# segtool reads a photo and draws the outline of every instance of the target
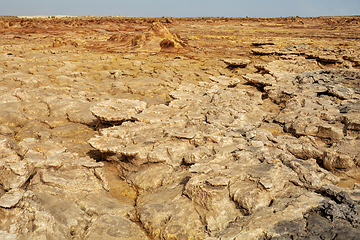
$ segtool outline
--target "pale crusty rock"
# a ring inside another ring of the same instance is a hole
[[[211,156],[212,152],[207,148],[203,146],[199,146],[191,151],[184,159],[184,163],[189,164],[194,164],[201,161],[205,158]]]
[[[5,208],[11,208],[18,204],[23,197],[24,193],[24,191],[20,189],[12,189],[0,197],[0,207]]]
[[[49,109],[47,104],[43,102],[39,102],[33,99],[29,100],[31,101],[23,101],[22,104],[22,109],[21,109],[25,116],[29,119],[35,120],[36,119],[42,119],[50,115],[50,109]]]
[[[275,52],[277,51],[273,49],[261,48],[255,48],[250,50],[252,51],[252,52],[257,55],[269,55],[277,53]]]
[[[165,143],[165,146],[170,157],[168,164],[174,167],[179,166],[183,163],[183,159],[187,156],[193,147],[189,144],[188,140],[179,140],[169,143]]]
[[[4,125],[0,125],[0,134],[4,136],[10,136],[14,135],[14,131],[8,126]]]
[[[196,101],[201,102],[203,98],[199,93],[189,92],[176,90],[169,93],[169,95],[174,99],[189,101]]]
[[[196,208],[200,215],[204,220],[209,230],[212,232],[220,231],[225,229],[229,223],[233,221],[240,213],[235,204],[229,197],[228,183],[225,182],[224,185],[218,185],[214,187],[208,182],[209,176],[203,174],[191,178],[185,187],[184,194],[190,198],[198,207]]]
[[[319,130],[318,131],[317,136],[321,138],[329,139],[333,142],[338,142],[344,137],[344,133],[343,129],[338,128],[334,126],[332,126],[328,124],[323,124],[319,126]]]
[[[349,144],[349,149],[344,147],[351,137],[346,134],[357,135],[356,115],[347,108],[348,120],[343,115],[345,102],[340,105],[338,101],[344,101],[328,91],[329,80],[326,74],[309,73],[309,77],[299,77],[303,72],[316,69],[311,60],[303,60],[299,57],[287,56],[287,59],[267,64],[261,69],[267,71],[255,85],[264,87],[265,92],[261,93],[251,86],[241,85],[242,81],[227,72],[212,74],[219,77],[191,76],[192,68],[187,71],[179,70],[187,60],[172,61],[173,66],[178,68],[167,80],[150,77],[122,78],[127,74],[158,74],[156,67],[148,65],[149,59],[138,61],[133,56],[128,65],[130,70],[123,71],[116,76],[107,70],[98,74],[111,80],[104,80],[98,90],[102,94],[79,93],[64,86],[56,91],[71,91],[71,98],[62,97],[49,97],[37,107],[42,110],[49,106],[41,121],[48,124],[49,135],[43,128],[40,135],[28,135],[42,140],[26,139],[25,130],[14,129],[21,143],[20,157],[4,154],[6,165],[12,165],[10,172],[24,177],[33,165],[36,169],[28,179],[29,187],[41,201],[23,197],[12,210],[29,205],[36,210],[35,216],[29,211],[23,214],[24,219],[35,219],[33,228],[27,236],[34,239],[47,232],[57,238],[81,237],[96,238],[103,237],[130,238],[128,230],[120,228],[122,224],[133,231],[133,238],[146,239],[142,230],[128,220],[138,221],[152,238],[187,238],[202,239],[208,236],[234,239],[274,237],[292,230],[283,230],[281,220],[299,221],[299,228],[306,225],[305,213],[311,209],[303,206],[309,201],[312,207],[318,207],[307,194],[320,189],[326,183],[336,184],[338,179],[316,164],[324,161],[324,151],[330,147],[316,142],[332,143],[338,154],[348,155],[354,163],[358,152],[348,150],[357,143]],[[115,161],[118,166],[119,174],[139,190],[136,206],[120,204],[106,194],[109,188],[100,163],[71,154],[72,148],[65,144],[65,138],[92,137],[81,124],[99,128],[99,135],[89,141],[108,161]],[[89,109],[105,100],[107,91],[122,98],[132,99],[160,95],[168,103],[157,105],[154,101],[141,99],[149,105],[122,120],[99,123],[100,118],[93,115]],[[65,201],[53,200],[62,208],[68,203],[71,212],[50,211],[52,206],[48,201],[54,198],[41,196],[40,191],[56,197],[61,196]],[[30,119],[36,115],[36,104],[25,104],[24,116]],[[283,105],[270,115],[266,104],[267,98]],[[31,99],[19,92],[16,99],[8,98],[9,107],[20,106],[19,99]],[[62,77],[54,79],[65,85],[75,81]],[[284,213],[298,203],[298,214]],[[187,75],[191,81],[204,80],[195,84],[187,84]],[[264,121],[269,121],[270,128],[257,129],[264,126]],[[343,134],[335,135],[338,129],[345,129]],[[122,125],[109,128],[106,123]],[[69,216],[69,221],[62,220],[64,214]],[[87,74],[73,76],[78,80]],[[105,55],[101,61],[110,60]],[[57,143],[47,141],[53,138]],[[23,226],[16,220],[16,226]],[[5,152],[13,149],[5,147]],[[262,79],[271,79],[270,83]],[[171,40],[167,45],[172,46]]]
[[[75,108],[73,108],[67,111],[67,116],[68,118],[71,122],[84,124],[92,127],[96,126],[99,122],[98,118],[97,118],[91,113],[90,109],[93,104],[89,103],[78,103]]]
[[[246,59],[223,59],[222,61],[230,67],[234,67],[232,68],[238,67],[243,68],[247,66],[250,62],[250,60]]]
[[[237,78],[232,78],[224,76],[213,76],[209,77],[210,80],[214,82],[218,83],[222,85],[229,86],[235,86],[240,83],[241,83],[241,80]]]
[[[333,184],[337,184],[339,182],[339,178],[324,169],[320,168],[317,163],[315,159],[311,159],[305,162],[297,161],[291,161],[286,163],[293,171],[297,173],[300,180],[305,187],[310,189],[314,189],[318,190],[319,189],[325,184],[329,183]]]
[[[72,230],[74,235],[80,235],[84,233],[84,229],[86,224],[90,219],[89,218],[72,199],[66,198],[61,198],[55,195],[55,197],[48,192],[35,192],[36,199],[39,201],[46,212],[50,213],[51,216],[53,216],[56,222],[56,225],[63,230],[67,229],[66,230],[68,235]]]
[[[4,231],[0,231],[0,238],[6,240],[15,240],[17,239],[17,235],[16,234],[12,234]]]
[[[10,103],[8,104],[4,103],[6,104],[2,104],[3,108],[1,108],[0,113],[0,124],[6,125],[10,127],[15,127],[22,126],[24,125],[26,121],[26,117],[24,113],[20,111],[19,110],[19,106],[13,106],[17,104],[16,103],[14,104]]]
[[[220,165],[215,163],[211,164],[205,163],[196,163],[190,167],[189,172],[194,173],[202,173],[206,174],[212,172],[212,171],[223,170],[225,169],[225,166],[220,166]]]
[[[4,190],[8,191],[12,189],[17,189],[23,187],[28,180],[34,173],[34,166],[29,162],[25,160],[21,160],[18,154],[24,152],[17,148],[18,152],[11,148],[11,143],[6,137],[2,137],[1,141],[0,160],[0,171],[1,173],[0,178],[0,182]],[[13,145],[15,149],[18,146]]]
[[[314,116],[304,116],[299,115],[301,116],[296,117],[293,121],[288,123],[288,126],[285,126],[289,132],[293,132],[294,134],[302,136],[303,135],[307,136],[308,135],[312,136],[316,136],[318,132],[318,127],[321,123],[321,121],[318,117]]]
[[[329,63],[343,63],[343,59],[338,57],[335,55],[319,55],[317,58],[317,60],[322,62]]]
[[[20,150],[18,149],[15,150],[15,145],[13,149],[12,147],[11,140],[7,137],[0,135],[0,155],[1,163],[3,164],[9,162],[16,162],[21,161],[21,159],[16,150]]]
[[[59,124],[59,125],[51,129],[51,132],[50,130],[52,140],[56,140],[59,138],[63,140],[64,138],[71,139],[74,141],[77,141],[82,139],[86,140],[89,139],[95,135],[95,131],[90,127],[84,124],[68,122],[68,123],[63,124]]]
[[[346,154],[339,153],[338,154],[336,150],[328,149],[324,152],[323,161],[324,167],[329,170],[340,169],[347,170],[352,168],[356,165],[355,164],[352,157]]]
[[[90,226],[87,230],[84,239],[90,240],[94,240],[102,238],[111,239],[132,239],[136,240],[149,239],[149,237],[141,230],[139,226],[127,219],[119,216],[113,215],[107,214],[109,215],[104,215],[100,216],[92,221]]]
[[[351,139],[345,138],[339,142],[334,144],[333,148],[338,154],[342,154],[347,155],[353,160],[355,164],[359,166],[360,163],[359,162],[360,150],[359,145],[360,147],[360,143],[359,139],[355,139],[349,138]]]
[[[142,96],[149,96],[154,99],[154,96],[161,97],[163,97],[165,100],[168,93],[171,88],[168,87],[168,84],[163,82],[160,78],[148,77],[137,77],[132,79],[126,80],[123,83],[126,88],[127,86],[127,92],[131,93],[132,94],[138,94]]]
[[[307,53],[308,56],[312,58],[314,58],[318,61],[324,63],[333,63],[331,64],[338,63],[342,63],[344,60],[340,57],[339,57],[334,54],[325,54],[321,52],[314,52],[312,53]]]
[[[182,195],[183,185],[178,183],[162,187],[152,193],[145,194],[140,196],[137,201],[137,207],[140,220],[146,230],[153,238],[158,239],[164,238],[169,239],[173,238],[178,239],[184,238],[185,239],[203,239],[209,235],[205,232],[205,228],[201,221],[200,217],[190,199]]]
[[[307,71],[300,74],[296,77],[296,80],[300,83],[313,83],[326,84],[330,85],[339,84],[343,82],[350,83],[357,79],[359,76],[359,71],[357,70],[339,69],[324,69],[315,71],[309,70],[307,70]]]
[[[346,129],[347,130],[351,130],[360,131],[360,122],[359,117],[360,113],[356,112],[351,112],[346,114],[345,114],[344,118]]]
[[[149,162],[165,162],[172,166],[178,166],[182,164],[183,159],[191,147],[187,139],[179,139],[176,141],[169,141],[174,140],[172,132],[170,127],[168,134],[162,128],[172,126],[168,123],[149,124],[137,122],[137,123],[122,124],[121,126],[116,126],[102,131],[102,136],[89,140],[90,144],[104,153],[117,154],[119,160],[123,157],[130,158],[128,162],[138,167],[142,164]],[[129,168],[127,164],[120,162],[124,168]],[[135,143],[132,141],[136,139]]]
[[[180,114],[174,108],[167,106],[163,104],[158,104],[160,105],[153,105],[147,108],[140,113],[134,116],[133,117],[134,120],[146,123],[155,124],[153,123],[166,122],[172,121],[170,119]]]
[[[30,138],[45,138],[47,134],[47,136],[51,135],[51,129],[47,124],[36,120],[31,120],[33,121],[28,121],[15,135],[15,139],[18,141],[22,141],[23,139]]]
[[[271,86],[275,84],[276,84],[276,80],[270,75],[252,74],[245,74],[247,75],[243,75],[244,79],[248,81],[248,82],[253,84],[257,86]]]
[[[139,189],[145,192],[159,187],[166,184],[171,181],[170,178],[174,171],[174,170],[171,166],[167,165],[159,164],[148,164],[150,165],[145,165],[139,168],[137,172],[129,175],[127,179],[129,181],[133,184]]]
[[[32,165],[25,161],[20,161],[18,162],[11,162],[5,163],[0,165],[0,173],[1,171],[0,181],[3,186],[4,189],[7,190],[15,189],[23,187],[23,186],[34,172],[34,168]]]
[[[277,73],[297,73],[297,74],[305,72],[310,71],[318,70],[320,68],[315,60],[307,59],[306,59],[302,57],[298,57],[294,59],[284,60],[279,60],[273,61],[269,63],[264,66],[265,70],[274,76]],[[290,83],[289,80],[291,79],[287,79],[288,83]]]
[[[168,116],[162,114],[147,112],[143,112],[141,113],[136,115],[132,117],[133,120],[141,122],[149,123],[151,124],[161,122],[168,120]]]
[[[226,91],[220,90],[215,95],[213,99],[212,103],[208,108],[206,115],[206,119],[208,123],[226,127],[234,126],[241,128],[247,125],[255,125],[259,124],[264,116],[264,112],[258,106],[262,104],[261,96],[254,92],[250,90],[236,89],[227,89]],[[242,104],[237,104],[242,101]],[[227,99],[227,101],[223,100]],[[234,103],[239,102],[236,104]]]
[[[270,207],[265,209],[262,211],[258,211],[248,216],[239,217],[229,228],[222,232],[221,236],[225,239],[247,239],[256,240],[266,236],[274,237],[279,236],[276,226],[280,223],[286,221],[291,221],[303,218],[303,214],[316,207],[325,199],[318,194],[311,192],[305,192],[301,190],[297,190],[300,191],[293,196],[295,197],[285,198],[280,198],[274,201]],[[240,233],[237,229],[241,229]],[[283,207],[285,204],[287,207]]]
[[[278,162],[277,165],[267,164],[260,164],[246,167],[242,170],[246,173],[245,178],[238,178],[234,172],[232,173],[236,177],[230,185],[230,195],[239,206],[243,209],[246,214],[250,214],[268,206],[275,198],[280,197],[288,186],[290,181],[297,182],[297,176],[287,167]]]
[[[4,230],[16,229],[17,234],[28,239],[37,239],[48,235],[57,239],[78,238],[86,237],[95,239],[100,235],[106,235],[103,230],[112,236],[116,233],[126,239],[130,234],[138,239],[146,239],[145,233],[134,223],[128,219],[136,219],[134,206],[121,204],[107,194],[108,188],[106,179],[101,172],[103,165],[88,157],[80,157],[76,154],[67,152],[55,143],[49,141],[43,142],[33,139],[26,139],[19,144],[25,159],[14,163],[10,167],[12,172],[20,176],[26,176],[27,172],[35,167],[36,171],[32,173],[28,180],[27,191],[12,189],[0,197],[1,207],[6,208],[12,208],[16,211],[21,211],[21,213],[15,213],[6,217],[12,221],[4,220]],[[23,224],[29,219],[33,219],[33,224]],[[118,226],[126,226],[125,228],[120,232]],[[89,226],[94,226],[92,230],[88,232]],[[98,218],[105,219],[104,221],[97,221]],[[41,150],[41,146],[44,152],[35,152]],[[98,202],[102,203],[100,208]]]
[[[40,143],[39,141],[33,138],[27,138],[20,142],[19,145],[21,148],[24,156],[26,157],[27,155],[36,154],[36,153],[40,155],[41,154],[46,153],[47,156],[54,154],[59,154],[65,152],[66,150],[67,149],[60,145],[62,144],[55,143],[52,141],[45,141]]]
[[[76,202],[87,214],[92,216],[95,215],[99,216],[104,215],[108,215],[121,216],[128,219],[132,220],[136,220],[136,214],[134,206],[122,203],[121,203],[116,199],[112,198],[111,196],[101,195],[97,193],[93,193],[88,195],[84,198],[76,201]]]
[[[104,163],[102,162],[95,162],[89,161],[91,162],[85,161],[82,163],[82,166],[89,168],[100,168],[104,166]]]
[[[286,143],[286,148],[291,154],[297,158],[303,159],[306,160],[312,158],[317,159],[321,159],[323,155],[323,151],[311,141],[299,141],[298,143],[294,142],[295,143],[291,142]]]
[[[237,182],[232,185],[231,186],[230,190],[230,194],[234,201],[238,203],[241,208],[245,209],[246,213],[249,214],[253,213],[253,212],[259,208],[268,206],[272,200],[272,194],[266,190],[262,190],[258,188],[256,183],[250,181],[246,182],[242,181],[244,182]]]
[[[331,85],[326,88],[328,88],[328,92],[333,95],[343,100],[347,99],[351,99],[352,98],[354,94],[354,90],[350,88],[345,87],[340,85]]]
[[[114,99],[110,100],[104,101],[95,106],[91,107],[90,111],[98,118],[103,122],[108,122],[113,123],[122,122],[127,120],[131,120],[132,117],[142,111],[146,108],[146,103],[138,100],[118,99]]]
[[[47,117],[43,118],[43,121],[47,123],[50,127],[55,127],[61,124],[67,123],[68,121],[67,117],[67,113],[72,111],[72,109],[78,109],[76,105],[82,102],[69,96],[64,94],[59,94],[57,95],[47,96],[42,98],[43,102],[46,103],[49,113]]]

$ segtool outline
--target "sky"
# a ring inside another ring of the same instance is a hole
[[[278,17],[299,16],[303,17],[330,16],[339,16],[360,15],[360,0],[0,0],[0,15],[33,16],[43,15],[46,16],[61,15],[80,16],[127,16],[160,17],[164,16],[171,17],[203,17],[207,16],[216,17]]]

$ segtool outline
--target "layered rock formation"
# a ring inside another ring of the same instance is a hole
[[[134,35],[134,36],[130,35],[127,33],[120,35],[114,35],[109,38],[108,41],[113,41],[127,44],[127,45],[144,50],[152,51],[162,49],[163,51],[167,51],[171,50],[180,49],[188,47],[188,43],[177,34],[173,35],[163,24],[157,21],[153,23],[146,32]]]
[[[339,29],[324,29],[324,23],[334,19],[323,18],[313,19],[167,19],[105,18],[25,19],[1,19],[0,115],[0,239],[315,239],[357,239],[360,232],[359,224],[360,106],[359,72],[357,63],[360,47],[353,40],[358,21],[339,18],[336,24]],[[181,32],[192,47],[188,48],[187,42],[169,32]],[[309,29],[316,30],[318,34],[309,35]],[[181,49],[185,51],[165,51],[165,49]]]

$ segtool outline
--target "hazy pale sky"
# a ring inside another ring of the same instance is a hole
[[[105,16],[140,16],[159,17],[163,16],[184,17],[209,16],[240,17],[256,17],[317,16],[331,16],[360,15],[360,0],[0,0],[0,15],[15,15],[19,16],[48,15],[46,16],[57,15],[86,16],[86,15]]]

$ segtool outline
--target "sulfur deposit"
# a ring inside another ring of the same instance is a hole
[[[0,95],[0,239],[7,239],[293,239],[358,239],[360,232],[360,45],[358,38],[360,19],[356,17],[252,19],[200,18],[177,19],[173,18],[48,18],[36,19],[0,18]]]

